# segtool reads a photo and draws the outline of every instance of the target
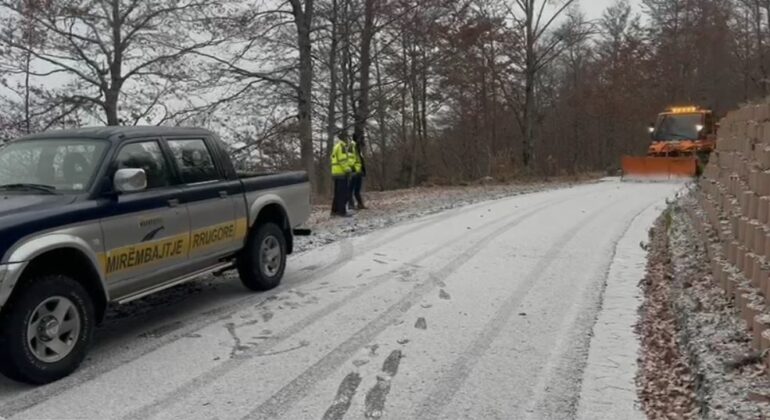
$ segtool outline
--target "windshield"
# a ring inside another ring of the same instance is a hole
[[[37,191],[44,187],[56,192],[72,193],[87,191],[94,177],[103,153],[107,146],[107,142],[96,140],[70,139],[47,139],[12,142],[0,148],[0,186],[12,186],[17,188],[26,186],[37,187]]]
[[[653,135],[653,139],[657,141],[676,140],[698,140],[701,136],[698,127],[702,128],[703,120],[702,114],[696,113],[694,114],[665,114],[659,117]]]

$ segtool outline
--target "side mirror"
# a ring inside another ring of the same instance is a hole
[[[116,171],[113,180],[113,184],[115,192],[126,193],[142,191],[147,189],[147,177],[145,172],[143,169],[131,168],[124,168]]]

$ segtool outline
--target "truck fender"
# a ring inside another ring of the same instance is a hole
[[[45,253],[51,251],[64,248],[69,248],[77,250],[87,257],[98,276],[106,301],[109,301],[109,297],[108,290],[101,267],[99,256],[95,253],[86,241],[79,237],[74,235],[59,233],[53,233],[46,235],[40,236],[25,240],[13,247],[6,260],[9,263],[22,263],[25,269],[28,262]],[[8,271],[7,277],[3,283],[14,284],[18,281],[24,269],[19,269],[14,272]]]
[[[287,225],[281,228],[289,228],[291,225],[288,214],[286,210],[286,204],[282,198],[279,195],[271,193],[267,193],[258,197],[250,206],[249,213],[249,230],[253,227],[256,220],[260,212],[268,205],[275,204],[279,206],[282,213],[286,220]]]

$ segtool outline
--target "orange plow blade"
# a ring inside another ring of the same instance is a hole
[[[641,157],[623,156],[622,163],[623,179],[659,181],[693,178],[697,175],[697,166],[698,162],[695,157]]]

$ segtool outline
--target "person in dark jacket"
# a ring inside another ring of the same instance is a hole
[[[356,208],[356,200],[357,202],[357,208],[360,210],[366,209],[361,194],[363,179],[365,177],[366,173],[364,160],[357,142],[357,138],[354,137],[354,140],[349,143],[350,156],[349,159],[352,163],[352,172],[350,182],[349,207],[352,209]]]

